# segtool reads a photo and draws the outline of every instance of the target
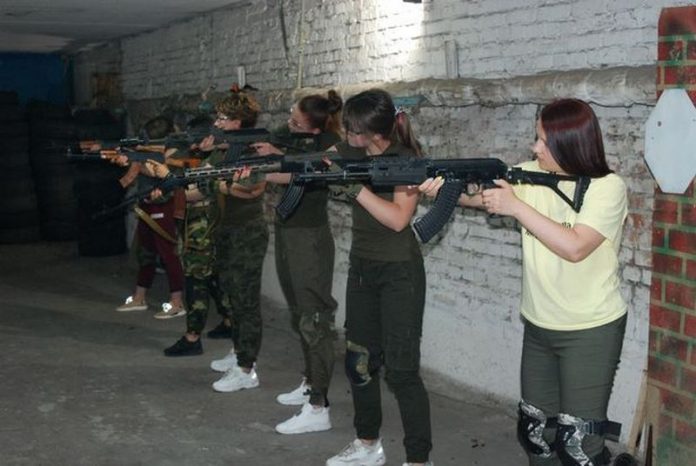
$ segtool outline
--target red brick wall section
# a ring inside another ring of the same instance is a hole
[[[660,401],[657,438],[657,464],[661,466],[684,466],[693,463],[696,453],[696,196],[693,182],[684,195],[664,194],[656,187],[653,221],[652,244],[652,271],[648,376],[651,384],[657,386],[660,392]],[[675,87],[685,88],[696,104],[696,6],[663,9],[658,26],[658,48],[657,87],[658,97],[662,90]]]

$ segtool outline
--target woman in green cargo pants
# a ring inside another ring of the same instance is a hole
[[[580,212],[575,212],[551,190],[543,186],[525,185],[512,186],[503,180],[496,180],[497,189],[487,189],[474,196],[462,195],[460,205],[482,208],[493,214],[513,216],[521,226],[523,257],[523,283],[521,312],[524,322],[524,335],[521,371],[521,400],[519,406],[518,436],[529,457],[530,465],[596,466],[608,464],[611,458],[604,444],[604,437],[618,434],[618,425],[607,420],[607,407],[620,357],[626,322],[627,306],[621,296],[618,269],[618,256],[623,224],[627,215],[626,184],[607,166],[598,119],[589,105],[577,99],[561,99],[544,107],[537,122],[537,139],[533,147],[535,160],[518,165],[525,170],[591,177]],[[433,197],[442,185],[442,179],[429,179],[419,189]],[[564,180],[558,187],[572,197],[575,184]]]

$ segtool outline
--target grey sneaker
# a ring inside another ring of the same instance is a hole
[[[356,439],[349,444],[340,452],[326,461],[325,466],[383,466],[386,462],[386,458],[380,438],[374,444],[370,445],[364,444],[360,439]]]

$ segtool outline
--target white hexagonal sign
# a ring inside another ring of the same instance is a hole
[[[662,192],[683,194],[689,186],[696,173],[696,109],[685,89],[665,89],[646,123],[645,136],[645,159]]]

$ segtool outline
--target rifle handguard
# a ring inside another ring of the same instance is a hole
[[[449,220],[457,204],[463,189],[464,184],[462,180],[455,179],[451,180],[446,180],[444,184],[439,191],[432,208],[422,217],[417,219],[413,224],[413,228],[422,243],[426,243],[440,231]]]

